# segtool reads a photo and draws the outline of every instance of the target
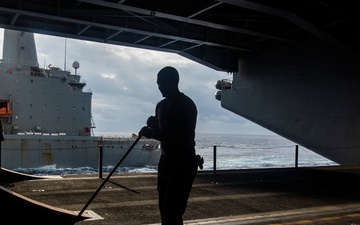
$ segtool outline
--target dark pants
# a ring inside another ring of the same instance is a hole
[[[157,184],[160,215],[161,215],[162,225],[183,225],[183,215],[186,209],[189,196],[191,191],[192,185],[196,175],[197,171],[197,165],[195,155],[194,156],[183,158],[184,159],[178,158],[172,160],[165,156],[161,156],[158,167],[158,179]]]

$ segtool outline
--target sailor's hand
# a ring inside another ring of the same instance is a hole
[[[139,136],[143,136],[148,138],[152,138],[152,131],[149,127],[145,126],[140,130],[139,135]]]
[[[150,127],[152,129],[157,129],[158,123],[158,121],[156,117],[152,116],[151,116],[147,119],[147,123],[146,123],[148,127]]]

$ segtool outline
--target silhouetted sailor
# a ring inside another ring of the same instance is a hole
[[[183,214],[185,213],[189,196],[191,191],[193,182],[197,173],[198,161],[195,151],[195,130],[197,118],[197,107],[190,97],[179,91],[178,85],[179,81],[179,75],[177,70],[173,67],[167,66],[160,70],[157,76],[157,82],[159,90],[164,98],[156,105],[155,116],[150,116],[147,121],[147,126],[142,128],[138,135],[156,139],[161,141],[162,154],[159,161],[158,168],[158,179],[157,184],[158,196],[162,225],[183,225]]]

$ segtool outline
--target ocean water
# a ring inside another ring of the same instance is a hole
[[[220,170],[243,169],[270,168],[278,168],[295,167],[295,160],[296,144],[286,139],[276,135],[251,135],[229,134],[204,134],[198,133],[196,137],[196,152],[204,158],[204,163],[203,170]],[[46,167],[25,169],[21,168],[15,169],[16,171],[34,175],[57,175],[80,174],[96,174],[99,172],[97,168],[84,167],[78,168],[59,168],[55,165],[51,165]],[[337,165],[337,164],[301,146],[298,146],[298,167],[325,166]],[[136,168],[122,167],[120,166],[115,173],[148,173],[157,171],[157,167],[142,167]],[[103,173],[111,172],[113,166],[103,167]]]
[[[221,170],[238,169],[274,168],[295,167],[296,147],[297,144],[277,135],[248,135],[230,134],[226,135],[222,134],[198,134],[196,150],[204,159],[204,170],[210,170],[217,169]],[[301,146],[298,146],[298,167],[322,166],[339,165]],[[216,151],[216,160],[213,159]]]

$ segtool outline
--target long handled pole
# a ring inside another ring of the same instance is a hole
[[[77,216],[80,217],[86,209],[90,204],[92,201],[100,191],[108,180],[109,180],[112,175],[123,161],[130,152],[134,147],[135,146],[142,136],[139,135],[137,138],[127,151],[108,175],[104,180],[102,183],[92,196],[88,201],[83,208],[79,213]]]

